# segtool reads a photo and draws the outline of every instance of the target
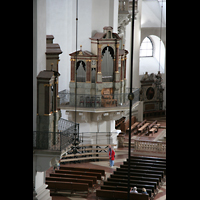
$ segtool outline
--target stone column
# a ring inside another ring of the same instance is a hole
[[[87,64],[86,71],[86,82],[90,83],[91,81],[91,60],[86,60],[86,66]]]
[[[75,59],[71,59],[71,82],[74,82],[75,80]]]

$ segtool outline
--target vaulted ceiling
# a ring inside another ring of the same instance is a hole
[[[166,27],[166,0],[142,0],[142,4],[141,21],[141,27],[160,27],[161,25],[161,11],[162,13],[162,27]]]

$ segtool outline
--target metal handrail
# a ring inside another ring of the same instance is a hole
[[[129,94],[128,90],[129,90],[127,87],[125,93],[116,94],[102,95],[96,95],[82,94],[78,94],[76,95],[77,99],[77,107],[97,108],[104,107],[119,107],[128,106],[129,104],[128,94]],[[60,108],[65,107],[74,107],[75,105],[75,95],[74,93],[64,92],[59,92],[60,102]],[[132,101],[133,104],[138,101],[139,101],[139,88],[133,88],[134,99]]]

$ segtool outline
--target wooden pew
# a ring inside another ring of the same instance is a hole
[[[84,183],[88,183],[89,185],[89,187],[93,187],[94,185],[93,184],[93,180],[83,179],[73,178],[69,178],[55,177],[46,177],[46,181],[54,181],[67,182],[71,182]]]
[[[143,187],[147,189],[151,189],[154,194],[156,191],[154,185],[141,184],[137,183],[131,183],[131,187],[134,186],[136,186],[138,188],[143,188]],[[128,186],[128,182],[127,181],[125,182],[116,182],[112,181],[114,182],[110,181],[106,181],[105,180],[104,185],[119,186],[127,187]]]
[[[154,127],[150,129],[149,132],[150,133],[154,134],[154,133],[158,131],[158,129],[160,126],[160,124],[156,124],[153,126]]]
[[[161,167],[166,168],[166,164],[153,163],[147,162],[142,162],[131,160],[130,164],[131,162],[131,165],[137,165],[150,166]],[[128,165],[128,161],[124,161],[123,163],[124,165]]]
[[[49,177],[57,177],[70,178],[74,178],[83,179],[92,180],[94,185],[95,184],[97,183],[97,177],[95,176],[88,176],[84,175],[70,174],[64,174],[58,173],[54,173],[49,175],[51,176]]]
[[[131,125],[131,131],[135,129],[140,122],[135,122],[135,123]],[[129,131],[129,127],[128,126],[127,131]]]
[[[61,174],[65,173],[68,174],[66,173],[71,174],[77,174],[81,175],[96,176],[97,178],[97,180],[101,180],[101,173],[90,172],[86,171],[80,171],[66,170],[55,170],[55,173],[63,173]]]
[[[86,191],[88,192],[87,195],[89,192],[89,185],[86,183],[79,183],[69,182],[53,181],[46,181],[47,186],[48,185],[47,189],[53,189],[55,192],[60,191],[66,191],[70,190],[71,192],[71,194],[76,191]]]
[[[139,132],[143,133],[145,129],[147,129],[149,124],[151,123],[145,123],[143,126],[138,129],[138,133]]]
[[[118,186],[103,185],[101,187],[102,190],[112,190],[123,191],[127,191],[128,189],[128,187]],[[150,189],[146,189],[146,191],[149,195],[151,198],[153,195],[152,190]],[[142,193],[142,188],[137,188],[137,191],[140,193]]]
[[[99,197],[109,198],[114,199],[122,199],[127,200],[128,193],[124,191],[107,190],[96,190],[96,196]],[[149,196],[149,195],[137,193],[130,193],[130,199],[139,200],[148,200]]]
[[[100,169],[88,168],[84,167],[86,168],[80,167],[70,167],[62,165],[60,166],[60,170],[63,170],[61,169],[66,170],[81,171],[95,172],[100,173],[101,173],[102,176],[105,176],[105,170]]]
[[[138,129],[144,125],[147,121],[146,119],[144,120],[137,125],[136,128],[137,133],[138,133]]]
[[[166,161],[153,160],[143,159],[131,158],[131,162],[138,162],[149,163],[162,164],[166,166]],[[128,158],[127,161],[129,160]]]
[[[147,133],[145,134],[149,135],[150,131],[150,128],[151,130],[156,123],[157,125],[157,120],[156,120],[152,123],[151,123],[147,129]]]
[[[144,159],[150,160],[161,161],[165,161],[166,163],[166,159],[165,158],[153,157],[139,156],[131,156],[131,159],[135,159],[134,158],[143,160]]]
[[[157,182],[157,185],[159,185],[159,178],[148,177],[136,176],[130,176],[130,179],[140,180],[144,180],[149,181]],[[111,174],[110,177],[113,178],[117,178],[122,179],[120,178],[128,179],[128,175],[123,175]]]
[[[131,168],[138,169],[142,169],[157,170],[165,172],[164,173],[165,176],[166,172],[166,168],[160,167],[150,166],[136,165],[131,164],[130,167]],[[127,170],[128,166],[129,165],[120,165],[121,168],[126,168]]]
[[[120,118],[119,120],[115,120],[115,128],[117,128],[120,124],[121,126],[121,122],[122,124],[125,120],[125,117]]]
[[[156,174],[161,175],[162,179],[164,176],[164,172],[163,171],[153,170],[143,169],[139,169],[131,168],[130,171],[133,172],[143,173]],[[117,171],[127,171],[127,169],[125,168],[117,168]]]
[[[133,176],[137,176],[148,177],[159,178],[160,183],[162,179],[162,176],[159,174],[154,174],[144,173],[134,172],[130,172],[130,175]],[[125,171],[114,171],[114,174],[121,175],[128,175],[128,171],[127,170]]]
[[[126,130],[129,130],[129,117],[125,122],[121,123],[120,130],[121,128],[121,131],[126,133]],[[134,116],[132,116],[131,119],[131,125],[133,125],[136,121],[136,117]]]
[[[135,184],[139,184],[144,185],[142,184],[147,185],[153,185],[155,190],[157,187],[157,182],[148,181],[142,180],[140,180],[130,179],[130,182],[133,186]],[[123,182],[127,183],[127,179],[122,178],[118,179],[120,178],[108,178],[107,181],[116,182]]]

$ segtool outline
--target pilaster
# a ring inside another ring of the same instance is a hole
[[[86,73],[86,82],[89,82],[90,84],[91,80],[91,60],[86,60],[86,66],[87,64]]]
[[[74,82],[75,80],[75,59],[71,59],[71,82]]]

